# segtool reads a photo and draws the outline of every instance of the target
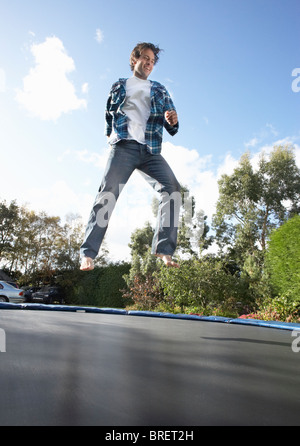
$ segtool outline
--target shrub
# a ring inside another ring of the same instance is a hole
[[[114,264],[103,267],[96,267],[93,271],[85,272],[81,272],[76,284],[73,287],[72,300],[72,304],[81,305],[88,305],[101,307],[124,308],[125,304],[121,291],[125,285],[123,275],[128,274],[130,265],[125,263],[117,265]]]
[[[220,311],[232,312],[243,300],[243,296],[241,296],[241,281],[236,275],[226,271],[223,262],[212,257],[182,261],[180,269],[172,269],[162,266],[160,272],[156,274],[158,278],[166,296],[173,297],[175,305],[180,306],[182,311],[187,307],[194,307],[207,314],[213,311]]]
[[[293,322],[300,323],[300,313],[299,304],[288,297],[290,296],[281,296],[272,299],[270,298],[266,299],[261,305],[259,309],[254,313],[241,316],[241,318],[248,319],[248,318],[269,321],[274,321]]]
[[[270,282],[275,295],[287,296],[289,300],[300,301],[300,217],[298,215],[287,221],[280,227],[271,234],[270,240],[266,255],[266,266],[269,271],[270,277]]]
[[[143,310],[148,311],[155,310],[160,303],[164,299],[164,295],[162,290],[157,279],[151,275],[144,277],[140,275],[136,275],[133,280],[128,290],[123,292],[123,297],[128,299],[132,301],[134,305],[137,310]]]

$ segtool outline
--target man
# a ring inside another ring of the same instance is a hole
[[[84,241],[81,247],[81,270],[88,271],[94,268],[94,260],[98,253],[106,231],[109,218],[122,188],[126,183],[134,170],[138,169],[155,190],[161,193],[157,224],[152,245],[152,253],[163,260],[167,266],[180,267],[171,259],[176,248],[178,219],[181,199],[180,192],[180,186],[172,170],[160,153],[162,141],[163,127],[172,135],[176,134],[179,126],[177,113],[172,100],[166,89],[160,83],[147,80],[159,58],[160,48],[150,43],[138,43],[131,54],[130,63],[133,76],[128,79],[121,79],[112,86],[107,103],[106,112],[106,134],[111,145],[111,150],[104,176],[93,206],[87,226]]]

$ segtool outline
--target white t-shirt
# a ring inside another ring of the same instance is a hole
[[[127,116],[128,120],[128,139],[132,139],[142,144],[145,144],[145,135],[146,125],[150,115],[151,103],[150,95],[151,89],[151,83],[147,80],[143,80],[133,76],[126,81],[126,97],[124,105],[122,109]]]

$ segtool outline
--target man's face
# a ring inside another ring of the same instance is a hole
[[[155,56],[152,50],[150,49],[146,49],[141,52],[141,56],[135,62],[134,71],[133,71],[135,76],[141,79],[146,80],[151,73],[155,64]]]

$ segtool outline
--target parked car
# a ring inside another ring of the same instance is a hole
[[[64,294],[61,288],[57,286],[51,286],[47,285],[49,286],[45,286],[40,289],[31,293],[29,289],[26,293],[26,301],[29,302],[41,302],[45,304],[52,304],[58,302],[56,303],[62,304],[65,302],[64,298]],[[31,295],[28,294],[30,293]]]
[[[15,287],[9,284],[8,282],[4,281],[0,281],[0,302],[22,303],[25,301],[24,290]]]
[[[41,287],[33,287],[27,288],[29,287],[24,287],[25,289],[24,294],[25,298],[25,302],[28,303],[29,303],[33,302],[32,295],[41,289]]]

